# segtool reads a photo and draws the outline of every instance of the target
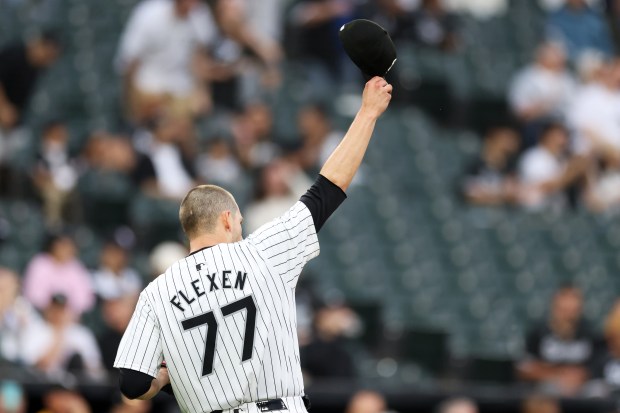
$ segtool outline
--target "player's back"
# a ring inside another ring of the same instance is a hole
[[[184,412],[209,412],[239,407],[245,403],[270,400],[276,404],[289,398],[289,411],[306,412],[300,397],[304,394],[296,332],[295,285],[306,262],[319,254],[318,241],[311,213],[304,203],[298,201],[288,212],[260,228],[242,242],[218,244],[198,250],[172,265],[166,272],[148,285],[142,293],[118,351],[114,364],[116,368],[133,370],[156,377],[161,361],[165,359],[176,399]],[[253,404],[249,411],[256,411],[259,405]]]
[[[180,405],[186,411],[209,411],[232,408],[251,401],[303,395],[303,388],[296,331],[294,289],[273,271],[253,242],[246,240],[238,243],[221,244],[198,251],[172,265],[165,273],[147,287],[145,291],[159,322],[163,355],[168,367],[173,387]]]

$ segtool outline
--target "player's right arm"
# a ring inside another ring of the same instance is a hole
[[[374,77],[366,83],[362,99],[362,105],[345,136],[326,162],[320,172],[321,175],[342,189],[346,191],[358,169],[368,146],[377,120],[386,109],[391,99],[392,86],[384,79],[380,77]]]
[[[167,368],[162,366],[163,358],[159,324],[145,290],[141,294],[129,324],[121,340],[114,363],[114,367],[119,369],[119,383],[121,392],[129,399],[140,399],[144,400],[152,398],[170,383]]]

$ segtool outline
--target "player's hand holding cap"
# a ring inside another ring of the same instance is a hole
[[[386,30],[376,23],[369,20],[361,19],[357,19],[345,24],[340,28],[339,37],[346,53],[368,78],[376,76],[384,77],[389,71],[397,60],[397,56],[395,46]]]

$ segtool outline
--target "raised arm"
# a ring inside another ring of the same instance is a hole
[[[384,79],[380,77],[374,77],[366,83],[362,99],[362,105],[344,138],[330,156],[319,173],[344,191],[348,188],[362,161],[372,135],[377,119],[386,110],[391,98],[392,86]]]

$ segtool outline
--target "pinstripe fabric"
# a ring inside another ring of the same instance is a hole
[[[197,252],[173,264],[164,274],[148,285],[142,293],[133,316],[121,342],[114,365],[118,368],[128,368],[155,376],[162,359],[166,360],[176,398],[183,412],[207,412],[230,409],[255,401],[279,398],[290,398],[289,411],[306,412],[298,396],[304,395],[296,330],[295,287],[304,264],[319,254],[319,246],[311,213],[302,202],[297,202],[287,213],[262,227],[241,242],[217,245]],[[249,331],[254,331],[250,357],[243,361],[244,340],[252,335]],[[211,324],[216,330],[214,348],[205,345]],[[254,326],[248,325],[252,302],[256,309]],[[211,352],[213,363],[205,367],[205,354]],[[211,372],[203,376],[204,368]]]

